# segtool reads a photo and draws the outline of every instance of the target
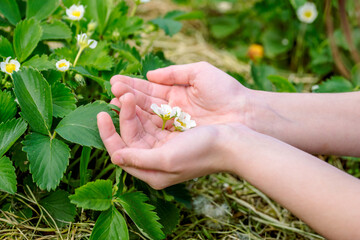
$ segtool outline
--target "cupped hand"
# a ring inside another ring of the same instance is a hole
[[[216,125],[198,127],[182,132],[173,132],[166,130],[161,130],[157,121],[162,121],[159,117],[149,113],[136,106],[136,97],[131,93],[127,93],[121,97],[118,104],[121,104],[120,121],[120,127],[121,137],[116,131],[111,118],[107,113],[98,113],[98,126],[101,137],[111,157],[113,163],[122,167],[125,171],[146,182],[155,189],[161,189],[174,184],[219,171],[226,171],[226,157],[220,146],[219,142],[224,141],[224,137],[219,137],[221,127]]]
[[[173,107],[178,106],[184,111],[188,113],[196,120],[198,125],[203,125],[233,122],[245,123],[247,99],[250,91],[233,78],[227,74],[213,66],[205,62],[172,66],[148,72],[147,77],[149,81],[129,77],[120,75],[115,76],[111,79],[112,91],[117,99],[127,93],[132,93],[135,97],[136,104],[143,110],[152,114],[151,104],[168,104]]]

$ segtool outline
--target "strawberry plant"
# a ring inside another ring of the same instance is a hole
[[[61,228],[75,221],[97,220],[89,239],[129,239],[131,235],[139,234],[150,239],[162,239],[174,229],[179,219],[179,211],[170,200],[179,199],[176,187],[169,191],[155,191],[139,180],[129,176],[119,168],[112,164],[105,150],[97,129],[96,116],[99,112],[106,111],[111,115],[118,129],[118,107],[105,103],[112,98],[110,79],[113,75],[121,74],[134,76],[145,79],[147,71],[171,64],[161,54],[139,51],[142,41],[142,33],[164,30],[166,34],[172,35],[179,31],[182,25],[177,19],[187,19],[187,13],[177,11],[147,22],[135,15],[137,6],[143,3],[137,0],[129,7],[125,1],[105,0],[46,0],[0,0],[0,55],[2,59],[0,78],[0,184],[1,196],[0,205],[3,211],[11,212],[16,219],[25,218],[34,229],[42,223],[50,226],[61,236]],[[182,196],[180,200],[186,203],[186,197]]]

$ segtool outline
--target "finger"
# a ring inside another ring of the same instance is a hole
[[[120,82],[130,87],[135,90],[152,97],[159,98],[165,100],[169,99],[167,98],[168,94],[171,89],[169,86],[165,86],[160,84],[152,83],[148,81],[144,80],[121,75],[115,75],[109,82],[113,85]]]
[[[196,64],[188,64],[184,65],[175,65],[150,71],[147,74],[147,78],[152,82],[161,84],[170,85],[171,86],[176,84],[183,85],[192,85],[192,82],[195,78],[196,72],[196,68],[197,68]]]
[[[112,162],[123,167],[129,167],[139,169],[154,170],[166,172],[168,171],[164,153],[160,152],[158,148],[148,149],[130,148],[122,149],[116,152],[112,156]]]
[[[111,118],[109,114],[104,112],[100,112],[97,116],[97,122],[100,135],[101,138],[106,148],[110,155],[111,156],[117,151],[118,151],[126,147],[126,145],[118,133],[117,133]]]
[[[113,98],[110,102],[110,104],[112,104],[120,108],[121,108],[121,104],[119,100],[117,98]]]
[[[136,104],[143,109],[149,112],[152,112],[151,107],[152,104],[154,103],[158,105],[164,104],[168,104],[165,100],[151,96],[149,96],[139,91],[135,90],[129,86],[121,82],[116,82],[112,87],[112,91],[115,96],[119,98],[120,97],[127,93],[131,93],[135,96]]]
[[[122,167],[124,170],[133,176],[147,183],[153,188],[159,190],[174,184],[176,184],[171,182],[171,179],[174,177],[170,174],[159,171],[139,169],[130,167]]]
[[[146,134],[136,112],[136,104],[134,95],[130,93],[127,93],[120,98],[121,105],[122,107],[120,113],[120,129],[122,138],[127,145],[133,147],[137,147],[146,148],[150,147],[148,143],[143,138]]]

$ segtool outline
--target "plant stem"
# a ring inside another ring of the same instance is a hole
[[[73,67],[75,67],[79,58],[81,54],[84,49],[83,47],[80,47],[79,51],[76,57],[74,62]]]
[[[298,75],[299,74],[303,74],[303,64],[304,50],[303,52],[304,46],[304,39],[306,31],[307,25],[306,23],[302,23],[300,27],[300,29],[297,40],[297,45],[294,62],[295,63],[294,66],[296,67]]]
[[[135,6],[133,8],[131,12],[130,17],[133,17],[135,14],[138,6],[137,2],[135,2]]]
[[[165,128],[166,120],[163,120],[162,130],[166,129]]]

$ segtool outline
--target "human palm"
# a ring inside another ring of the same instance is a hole
[[[137,105],[146,112],[152,113],[150,106],[154,103],[159,104],[168,104],[173,107],[178,106],[184,111],[190,114],[196,121],[198,125],[203,125],[232,122],[243,122],[243,111],[248,90],[240,84],[233,78],[220,70],[207,63],[201,62],[200,63],[172,66],[165,68],[152,71],[147,74],[149,81],[142,80],[119,75],[111,78],[112,91],[117,98],[119,98],[125,94],[130,93],[134,94]],[[118,99],[115,99],[111,103],[120,106]]]

